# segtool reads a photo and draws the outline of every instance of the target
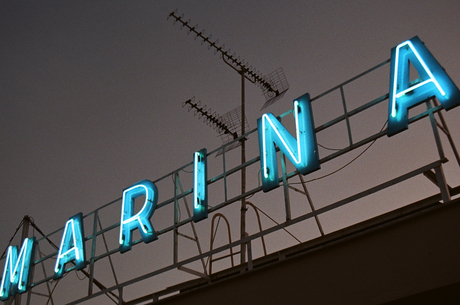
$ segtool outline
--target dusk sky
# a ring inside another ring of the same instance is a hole
[[[121,196],[124,189],[143,179],[154,180],[192,161],[192,153],[202,148],[213,150],[223,144],[217,133],[182,107],[182,103],[193,97],[221,115],[240,105],[240,76],[197,39],[166,18],[174,9],[223,44],[262,73],[267,75],[282,66],[290,86],[284,98],[265,110],[278,115],[292,109],[292,100],[308,92],[313,97],[390,58],[390,49],[417,34],[458,86],[460,82],[460,4],[457,0],[405,1],[203,1],[15,1],[1,0],[0,5],[0,98],[2,109],[0,116],[0,194],[1,202],[0,225],[0,249],[2,253],[24,215],[30,215],[42,232],[49,233],[63,226],[68,218],[80,212],[86,214]],[[322,206],[344,197],[341,192],[357,193],[371,175],[387,175],[387,180],[397,175],[385,161],[399,159],[399,150],[406,153],[400,160],[405,164],[415,161],[416,167],[435,160],[435,147],[426,148],[424,140],[415,132],[419,126],[413,124],[406,133],[390,138],[383,138],[352,166],[349,173],[328,182],[316,182],[311,185],[313,201]],[[255,128],[265,100],[258,86],[246,82],[246,107],[249,126]],[[389,75],[384,73],[377,86],[364,87],[350,96],[361,103],[388,92]],[[444,113],[454,141],[460,142],[460,107]],[[315,123],[325,122],[320,113],[342,112],[341,104],[327,105],[315,104]],[[377,133],[384,125],[387,112],[386,101],[381,113],[364,118]],[[326,164],[315,176],[323,176],[347,163],[357,154]],[[343,147],[348,140],[329,136],[317,141],[331,147]],[[270,194],[259,194],[250,200],[269,213],[271,207],[265,204]],[[252,158],[258,155],[256,133],[248,141],[248,155]],[[347,216],[339,212],[329,218],[331,232]],[[448,180],[455,186],[460,184],[459,170],[446,172]],[[257,184],[257,176],[248,176],[249,184]],[[235,150],[235,160],[239,160],[239,152]],[[237,239],[238,223],[235,229]]]

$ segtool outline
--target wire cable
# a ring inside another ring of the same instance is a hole
[[[320,177],[305,181],[305,183],[307,183],[319,180],[325,178],[334,174],[345,168],[351,164],[364,154],[378,139],[378,138],[374,140],[363,150],[363,151],[350,161],[341,167],[334,171],[330,173]],[[386,126],[388,122],[388,120],[387,120],[379,132],[382,132]],[[293,184],[301,184],[300,182],[298,183],[290,183]]]
[[[330,148],[325,146],[320,144],[321,143],[317,143],[317,145],[327,150],[335,151],[339,151],[342,149]]]
[[[0,258],[3,258],[8,249],[9,246],[19,230],[22,226],[24,222],[24,219],[22,220],[21,221],[13,235],[10,239],[1,257]]]

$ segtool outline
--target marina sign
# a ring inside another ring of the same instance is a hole
[[[448,110],[460,105],[460,91],[445,71],[418,37],[414,37],[394,47],[391,51],[391,61],[389,89],[388,122],[387,135],[390,137],[408,128],[408,110],[434,97],[438,99],[444,109]],[[293,101],[293,114],[295,122],[295,133],[291,135],[273,113],[263,114],[257,121],[261,176],[263,192],[269,192],[281,185],[278,171],[277,148],[286,156],[299,173],[306,175],[321,168],[309,93],[305,93]],[[133,231],[138,230],[144,243],[149,243],[158,239],[151,219],[157,207],[159,191],[154,183],[148,180],[143,180],[126,188],[122,193],[118,241],[120,253],[130,251],[133,244]],[[27,291],[30,286],[36,239],[33,237],[24,239],[21,246],[8,246],[0,289],[0,300],[6,300],[15,295]],[[68,263],[74,264],[76,270],[84,269],[88,262],[85,249],[85,237],[82,212],[69,218],[65,224],[53,272],[55,279],[63,277]],[[198,222],[208,218],[207,163],[207,150],[203,149],[193,154],[193,221]],[[141,208],[136,214],[134,207],[136,198],[144,198]],[[411,80],[411,66],[418,72],[417,78]]]

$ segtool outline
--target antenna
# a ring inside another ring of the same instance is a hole
[[[215,54],[219,53],[224,62],[237,72],[241,77],[241,106],[239,115],[241,128],[241,135],[245,134],[246,127],[245,102],[245,79],[256,84],[261,88],[264,95],[268,99],[262,109],[272,104],[276,101],[280,99],[289,88],[286,78],[282,69],[280,68],[266,77],[243,60],[240,60],[240,56],[236,57],[236,53],[231,54],[230,49],[225,50],[225,44],[219,45],[218,39],[213,40],[212,35],[206,36],[204,30],[200,31],[197,29],[199,25],[191,26],[191,20],[184,21],[184,15],[178,16],[176,11],[169,13],[168,19],[173,16],[173,24],[179,22],[181,30],[184,27],[188,29],[187,34],[194,33],[195,40],[199,37],[201,40],[201,44],[207,44],[208,50],[212,48]],[[246,230],[246,198],[242,195],[241,204],[240,236],[243,240],[247,235]],[[241,167],[241,195],[246,194],[246,167]],[[241,154],[241,164],[246,164],[245,142],[246,138],[240,138]],[[246,263],[246,244],[241,242],[240,260],[241,264]]]
[[[189,113],[193,108],[195,111],[195,115],[198,115],[199,120],[203,116],[203,121],[208,123],[210,125],[216,130],[220,133],[227,134],[231,134],[234,139],[238,138],[237,132],[233,132],[222,122],[222,116],[220,116],[215,112],[211,115],[211,108],[207,109],[207,106],[200,107],[201,105],[201,100],[196,103],[194,101],[195,97],[191,97],[193,98],[186,101],[182,104],[182,108],[189,104]]]
[[[266,98],[266,102],[261,109],[262,110],[266,108],[274,103],[283,97],[286,92],[289,88],[289,85],[286,78],[282,68],[278,68],[278,69],[266,76],[267,82],[271,83],[275,87],[280,89],[281,93],[277,95],[272,92],[268,90],[263,90],[263,94]]]
[[[225,144],[229,143],[236,139],[242,135],[240,126],[242,118],[241,113],[241,107],[238,107],[222,115],[218,115],[216,112],[212,113],[211,108],[207,109],[207,105],[201,106],[201,101],[195,102],[195,96],[181,104],[184,109],[188,104],[188,110],[189,112],[193,110],[196,117],[196,114],[200,120],[202,117],[204,122],[218,132],[224,145],[225,146],[217,152],[216,157],[237,147],[241,146],[241,141],[236,141],[228,145]],[[249,130],[249,125],[247,119],[245,121],[245,130]]]
[[[229,48],[225,51],[225,44],[219,45],[219,40],[217,39],[213,41],[212,34],[208,36],[204,36],[205,30],[199,31],[198,29],[198,24],[191,26],[191,19],[184,21],[184,15],[178,16],[177,10],[168,14],[168,20],[170,17],[174,17],[173,24],[180,22],[180,29],[185,27],[188,29],[187,34],[194,33],[195,37],[195,41],[198,37],[202,40],[201,44],[207,44],[208,50],[212,48],[214,50],[214,54],[220,53],[221,57],[227,64],[240,73],[244,70],[244,77],[253,83],[257,84],[261,89],[266,101],[261,110],[269,106],[283,97],[286,92],[289,88],[289,85],[285,76],[282,68],[279,68],[267,76],[264,76],[258,71],[246,62],[237,57],[236,53],[231,54],[231,49]]]
[[[250,130],[249,125],[247,119],[242,116],[241,106],[240,106],[226,113],[222,116],[222,120],[225,124],[229,126],[229,129],[239,136],[244,134],[241,127],[244,125],[244,130]],[[230,144],[223,146],[223,148],[217,152],[216,157],[237,147],[242,146],[243,141],[235,141]],[[219,135],[224,145],[225,144],[229,143],[234,140],[227,134],[223,133]]]

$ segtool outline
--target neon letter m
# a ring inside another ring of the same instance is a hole
[[[30,271],[33,261],[35,238],[25,238],[18,256],[18,246],[9,246],[6,258],[0,289],[0,298],[3,302],[18,293],[22,293],[26,291],[28,287],[30,276]]]

